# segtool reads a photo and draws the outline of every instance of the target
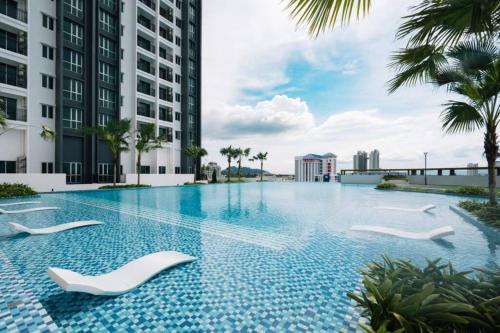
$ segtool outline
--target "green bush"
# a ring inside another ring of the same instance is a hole
[[[487,202],[469,201],[463,201],[458,204],[458,206],[470,212],[474,215],[481,221],[491,226],[496,228],[500,228],[500,206],[490,206]]]
[[[400,260],[392,261],[385,256],[382,263],[375,262],[368,264],[366,270],[362,271],[364,289],[360,294],[351,292],[347,295],[357,302],[362,311],[362,315],[369,319],[369,326],[362,325],[366,332],[418,332],[441,333],[450,332],[476,333],[497,332],[500,325],[500,267],[491,270],[481,269],[475,269],[476,274],[456,271],[451,264],[439,264],[440,260],[428,261],[426,267],[422,269],[409,261]]]
[[[407,177],[403,175],[384,175],[382,179],[386,181],[393,180],[407,180]]]
[[[35,191],[30,187],[26,185],[17,183],[15,184],[3,183],[1,184],[0,185],[0,198],[16,197],[37,195],[38,193]]]
[[[392,189],[397,188],[397,185],[392,183],[386,182],[381,182],[383,183],[379,183],[376,187],[376,189]]]
[[[125,184],[121,185],[117,185],[115,186],[111,185],[107,185],[99,187],[99,189],[118,189],[135,188],[147,188],[151,187],[151,185],[147,185],[141,184],[142,185],[132,184]]]
[[[487,195],[488,193],[483,187],[477,186],[462,186],[454,190],[450,190],[446,192],[448,192],[457,193],[467,195]]]

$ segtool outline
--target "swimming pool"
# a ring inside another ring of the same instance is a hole
[[[58,206],[62,210],[13,215],[0,215],[0,235],[9,232],[2,222],[11,221],[34,227],[43,227],[78,220],[100,220],[106,224],[44,236],[5,238],[0,240],[0,312],[0,331],[12,329],[83,332],[88,331],[214,332],[233,331],[281,332],[286,331],[311,332],[356,332],[360,317],[345,292],[360,289],[359,269],[369,260],[379,260],[384,253],[394,258],[407,258],[423,264],[426,257],[450,260],[460,269],[492,265],[499,262],[498,248],[499,240],[487,227],[479,229],[450,210],[461,198],[441,195],[378,191],[369,186],[294,183],[253,183],[243,184],[173,187],[135,190],[45,194],[40,199],[45,206]],[[47,266],[55,266],[93,275],[112,270],[135,258],[160,250],[175,250],[198,257],[197,261],[168,270],[130,293],[116,297],[99,297],[62,291],[46,275]],[[399,239],[394,237],[349,231],[353,224],[374,224],[414,231],[425,231],[450,224],[457,234],[439,242]],[[419,207],[430,203],[438,206],[432,214],[379,210],[375,206]]]

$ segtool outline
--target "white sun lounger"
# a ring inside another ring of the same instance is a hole
[[[10,203],[0,204],[0,207],[12,206],[19,205],[36,204],[40,204],[42,202],[32,201],[30,202],[18,202]]]
[[[418,208],[408,208],[398,207],[384,206],[374,207],[378,209],[394,210],[410,212],[428,212],[431,210],[436,208],[436,206],[431,204]]]
[[[19,210],[5,210],[0,208],[0,214],[16,214],[33,212],[51,210],[55,210],[60,209],[57,207],[40,207],[36,208],[32,208]]]
[[[453,235],[455,234],[454,229],[450,226],[446,226],[434,229],[428,232],[424,232],[418,233],[405,231],[397,229],[379,226],[367,225],[353,225],[350,229],[354,231],[364,231],[378,233],[395,236],[403,238],[422,240],[427,239],[434,240],[442,238],[446,236]]]
[[[12,222],[7,223],[11,229],[20,233],[27,233],[33,235],[39,235],[50,234],[59,232],[75,228],[103,224],[102,222],[96,221],[90,220],[92,221],[82,221],[72,222],[44,228],[30,228],[23,225]]]
[[[164,251],[150,254],[134,260],[115,270],[108,273],[96,276],[85,276],[73,271],[59,268],[48,267],[48,276],[63,289],[69,292],[81,292],[96,295],[114,296],[125,293],[139,286],[160,272],[176,265],[193,261],[197,258],[175,251]]]

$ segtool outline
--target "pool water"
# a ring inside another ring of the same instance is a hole
[[[448,208],[464,198],[441,195],[378,191],[369,186],[295,183],[253,183],[247,184],[172,187],[134,190],[44,194],[40,199],[44,206],[58,206],[61,210],[0,216],[0,235],[10,233],[3,222],[11,221],[34,227],[43,227],[79,220],[100,220],[103,225],[77,229],[45,236],[0,237],[0,331],[32,331],[103,332],[107,331],[146,332],[359,332],[358,324],[362,320],[346,292],[361,289],[359,269],[368,261],[379,260],[384,253],[393,258],[408,258],[422,265],[426,258],[443,258],[462,270],[499,263],[498,247],[500,240],[497,233],[487,227],[474,226]],[[175,250],[197,257],[196,261],[165,271],[133,291],[117,297],[99,297],[62,291],[46,274],[47,267],[52,266],[74,270],[86,275],[97,275],[113,270],[135,258],[161,250]],[[419,232],[451,224],[457,234],[440,241],[410,240],[348,230],[354,224],[379,225]],[[418,207],[433,203],[437,208],[430,214],[374,209],[378,206]]]

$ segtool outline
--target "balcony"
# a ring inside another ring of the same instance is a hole
[[[139,0],[139,2],[143,3],[145,5],[151,9],[151,10],[155,11],[156,9],[156,5],[154,1],[148,0]]]
[[[4,30],[0,29],[0,48],[13,52],[23,55],[27,55],[27,41],[24,33],[15,34]]]
[[[0,14],[2,14],[12,18],[16,20],[18,20],[24,23],[27,23],[28,18],[28,14],[26,10],[20,9],[16,6],[10,5],[5,3],[1,4],[0,5]]]
[[[144,27],[153,32],[157,31],[155,26],[149,19],[142,15],[139,15],[137,18],[137,22]]]
[[[172,122],[173,122],[173,112],[171,108],[168,108],[160,107],[159,112],[159,119],[163,121]]]
[[[162,100],[170,102],[173,102],[173,94],[171,89],[160,88],[159,91],[159,98]]]
[[[161,37],[169,41],[169,42],[173,42],[173,30],[170,28],[166,28],[160,27],[159,33]]]
[[[154,54],[156,53],[155,51],[155,47],[151,42],[144,38],[140,36],[137,36],[137,45],[141,48],[145,50]]]
[[[164,18],[173,23],[174,22],[173,15],[173,9],[169,7],[168,8],[160,7],[160,15]]]
[[[137,109],[137,115],[154,119],[155,118],[155,114],[154,110],[151,109],[149,104],[138,102]]]
[[[27,87],[26,72],[24,66],[20,65],[19,67],[3,64],[5,63],[0,63],[0,83],[18,87],[25,88]]]
[[[173,82],[173,72],[171,68],[164,68],[160,67],[159,71],[159,75],[160,79],[165,80],[169,82]]]
[[[144,94],[155,97],[155,89],[148,84],[146,84],[142,81],[139,81],[137,85],[137,91]]]
[[[137,61],[137,69],[152,75],[155,75],[155,67],[150,65],[150,63],[141,59]]]
[[[23,108],[15,108],[11,109],[7,108],[6,113],[6,117],[8,120],[26,122],[27,120],[27,109]]]

